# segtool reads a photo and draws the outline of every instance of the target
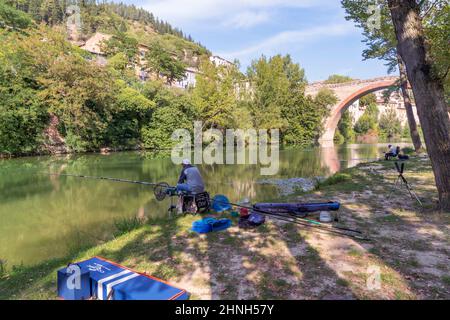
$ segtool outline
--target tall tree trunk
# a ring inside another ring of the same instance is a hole
[[[420,152],[422,148],[422,144],[415,119],[412,105],[410,95],[408,89],[408,81],[405,64],[398,53],[398,62],[400,77],[400,86],[404,102],[404,105],[406,112],[410,133],[414,147],[416,152]]]
[[[432,61],[427,51],[422,23],[419,13],[419,7],[415,0],[388,0],[390,10],[398,42],[399,53],[406,66],[407,75],[415,96],[417,110],[423,132],[428,154],[429,154],[434,173],[436,185],[438,190],[441,209],[450,212],[450,121],[445,100],[442,80],[434,76],[432,72]]]

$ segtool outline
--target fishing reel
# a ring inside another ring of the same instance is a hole
[[[162,182],[157,184],[154,187],[154,193],[155,197],[158,201],[162,201],[168,196],[174,196],[178,193],[176,193],[176,188],[171,186],[168,183]]]

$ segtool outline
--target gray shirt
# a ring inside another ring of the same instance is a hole
[[[187,167],[182,170],[178,183],[185,183],[190,187],[191,191],[197,193],[204,192],[204,183],[201,175],[197,167],[193,166],[189,166]]]

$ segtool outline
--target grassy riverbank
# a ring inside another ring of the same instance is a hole
[[[342,224],[364,230],[373,241],[364,242],[272,220],[255,230],[241,230],[235,226],[226,231],[199,236],[189,231],[191,223],[199,217],[188,216],[175,219],[153,221],[143,225],[136,223],[123,223],[118,227],[125,233],[114,240],[63,259],[54,260],[31,267],[18,267],[0,277],[0,299],[56,299],[56,270],[71,261],[76,261],[98,255],[169,281],[188,290],[194,299],[378,299],[450,299],[450,270],[448,261],[450,256],[449,215],[434,211],[437,197],[429,161],[425,158],[416,158],[407,162],[405,175],[425,204],[423,210],[410,198],[406,190],[395,191],[392,187],[397,175],[392,162],[377,162],[365,164],[342,172],[324,182],[312,193],[291,196],[282,200],[295,201],[322,201],[335,200],[341,202],[340,218]],[[380,271],[381,289],[369,290],[367,286],[368,269]],[[392,197],[387,196],[394,190]]]

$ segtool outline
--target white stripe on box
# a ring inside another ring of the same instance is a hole
[[[112,287],[118,284],[122,283],[139,276],[139,274],[135,274],[137,273],[133,274],[115,281],[113,282],[108,283],[106,286],[106,293],[107,297],[108,297],[112,289]]]
[[[97,299],[102,300],[103,300],[103,283],[117,278],[123,275],[131,273],[131,271],[129,270],[125,270],[121,272],[115,274],[99,280],[97,283]]]

